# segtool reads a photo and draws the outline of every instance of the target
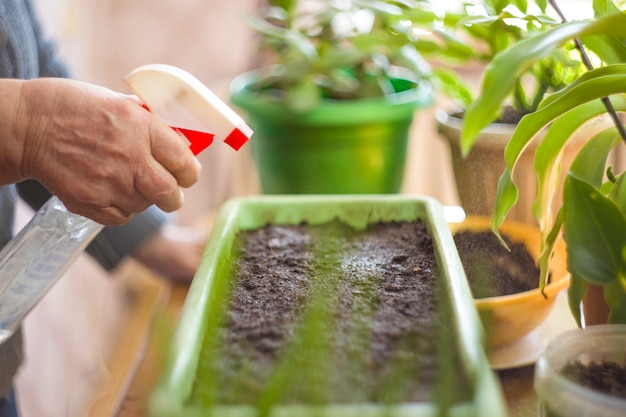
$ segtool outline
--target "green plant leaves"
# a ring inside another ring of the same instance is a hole
[[[582,103],[593,101],[602,97],[620,93],[626,91],[626,64],[620,64],[610,69],[606,67],[591,71],[567,88],[547,98],[538,111],[524,117],[520,122],[505,150],[506,169],[500,179],[492,221],[492,226],[496,229],[501,225],[509,211],[517,200],[518,192],[511,175],[519,157],[525,148],[535,135],[563,114],[577,107]],[[560,131],[556,128],[550,137],[548,144],[543,145],[544,149],[548,149],[550,154],[541,156],[547,158],[543,161],[544,166],[539,166],[540,170],[547,171],[548,167],[569,137],[569,133],[582,125],[589,120],[597,116],[597,109],[592,105],[577,111],[575,119],[576,124],[566,130]],[[547,197],[542,192],[541,200],[545,202]],[[550,184],[540,184],[540,190]],[[616,102],[620,106],[624,106],[624,101]]]
[[[565,88],[555,93],[543,100],[538,110],[544,109],[556,103],[556,106],[567,106],[563,108],[572,108],[582,103],[598,98],[614,94],[618,94],[626,91],[626,84],[622,84],[626,73],[626,63],[609,65],[592,70],[583,74]]]
[[[557,118],[547,131],[546,135],[537,147],[534,164],[538,185],[537,194],[533,208],[533,213],[542,228],[546,226],[552,221],[550,208],[556,188],[560,180],[560,161],[568,140],[579,130],[583,122],[594,119],[607,111],[600,100],[593,100],[569,111]],[[626,108],[626,100],[619,98],[619,108]],[[601,155],[590,155],[590,160],[595,161],[602,157]],[[605,152],[605,147],[594,147],[593,151]],[[603,174],[603,167],[598,167],[600,180]],[[618,104],[618,99],[613,99],[614,106]],[[604,154],[602,160],[606,160],[606,154]],[[616,137],[613,132],[611,138]],[[611,147],[616,144],[612,143]]]
[[[281,43],[282,47],[286,47],[298,52],[300,54],[310,60],[314,60],[318,58],[317,50],[309,38],[301,32],[290,30],[273,25],[263,19],[253,16],[247,16],[247,23],[251,28],[267,37],[270,43],[272,39]]]
[[[571,284],[568,294],[570,309],[580,326],[580,304],[586,291],[588,281],[604,286],[605,299],[610,309],[609,323],[626,323],[626,234],[626,221],[624,201],[625,188],[624,173],[615,179],[615,185],[609,189],[609,195],[604,195],[594,184],[599,183],[598,170],[602,168],[606,157],[592,160],[586,152],[593,150],[594,146],[586,146],[575,161],[575,166],[566,179],[564,192],[565,234],[567,240],[568,268],[571,273]],[[592,140],[599,143],[598,137]],[[586,178],[577,177],[578,173]]]
[[[317,106],[321,102],[322,98],[320,94],[320,91],[314,79],[310,77],[306,78],[303,78],[297,83],[293,85],[290,89],[286,91],[285,98],[288,105],[294,112],[304,112]]]
[[[618,276],[626,276],[626,260],[623,252],[626,247],[626,219],[623,213],[611,199],[601,193],[593,186],[570,173],[566,180],[564,194],[564,212],[565,218],[564,229],[567,242],[568,268],[587,280],[602,285],[616,280]]]
[[[615,5],[613,0],[593,0],[593,8],[595,16],[602,16],[613,13],[616,13],[620,11]]]
[[[561,92],[554,94],[544,101],[538,111],[523,118],[506,148],[505,157],[507,168],[500,178],[492,220],[492,228],[497,232],[498,227],[503,223],[510,209],[517,201],[518,191],[512,179],[512,173],[519,157],[527,145],[538,132],[549,127],[546,134],[537,148],[535,155],[535,170],[538,182],[537,193],[533,210],[542,231],[542,251],[539,261],[541,271],[540,286],[544,287],[547,277],[549,261],[561,227],[561,222],[576,222],[576,217],[567,217],[567,211],[562,218],[554,218],[551,208],[552,203],[559,184],[560,162],[561,156],[568,141],[581,126],[605,112],[604,106],[598,99],[603,96],[620,93],[626,90],[626,66],[622,64],[595,70],[585,74]],[[608,152],[619,143],[619,137],[614,128],[601,133],[587,144],[579,153],[571,168],[573,173],[591,185],[600,188]],[[621,95],[612,97],[611,102],[616,110],[626,111],[626,99]],[[576,273],[582,276],[587,275],[577,270]],[[574,243],[568,239],[568,248]],[[570,203],[564,200],[564,206]]]
[[[464,120],[461,142],[462,151],[466,155],[474,144],[481,130],[497,118],[503,102],[512,90],[518,77],[534,63],[547,56],[556,48],[565,42],[575,38],[584,36],[610,33],[614,36],[626,37],[626,14],[620,13],[615,13],[596,20],[566,23],[521,41],[502,53],[497,55],[487,67],[483,76],[480,96],[467,110]]]
[[[565,215],[565,233],[567,241],[568,268],[571,272],[572,281],[569,298],[570,307],[579,321],[579,305],[586,290],[586,281],[603,285],[606,302],[610,309],[609,323],[626,323],[626,217],[622,207],[618,206],[614,200],[604,194],[587,182],[569,173],[565,185],[564,205]],[[617,182],[623,182],[623,175]]]
[[[465,105],[464,108],[472,102],[472,94],[465,84],[461,82],[453,72],[443,69],[436,69],[435,71],[437,75],[433,81],[437,89],[450,97],[454,100]]]

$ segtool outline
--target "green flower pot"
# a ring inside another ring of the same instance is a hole
[[[335,101],[325,101],[321,106],[307,113],[299,114],[289,111],[280,100],[261,99],[248,87],[255,79],[255,71],[239,75],[231,84],[231,102],[248,113],[248,122],[255,132],[250,145],[264,194],[365,194],[396,193],[400,191],[404,175],[409,131],[416,109],[428,106],[432,101],[432,88],[425,83],[416,86],[406,81],[398,80],[396,84],[398,93],[378,99]]]

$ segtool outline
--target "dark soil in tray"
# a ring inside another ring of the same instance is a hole
[[[567,364],[562,368],[561,373],[564,377],[577,383],[587,388],[620,398],[626,399],[626,365],[620,365],[617,363],[608,361],[594,362],[584,364],[578,360]]]
[[[538,287],[540,272],[532,256],[522,243],[515,243],[504,236],[510,251],[505,248],[491,231],[480,232],[476,231],[465,231],[454,234],[454,240],[474,297],[478,299],[483,298],[513,294],[530,290]]]
[[[422,222],[378,224],[363,232],[357,232],[338,223],[324,226],[270,226],[240,234],[241,253],[236,255],[238,269],[229,308],[224,314],[224,330],[216,339],[218,347],[211,356],[211,347],[205,347],[193,397],[200,403],[252,404],[283,403],[393,403],[410,401],[459,402],[471,398],[470,387],[456,354],[456,347],[446,310],[447,297],[439,297],[438,273],[431,239]]]

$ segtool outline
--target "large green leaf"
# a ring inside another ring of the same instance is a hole
[[[611,128],[601,132],[588,141],[579,152],[572,164],[570,170],[573,174],[593,185],[600,187],[602,181],[605,164],[610,151],[620,142],[620,138],[615,128]],[[556,243],[560,237],[564,219],[564,209],[559,209],[555,220],[548,219],[546,214],[540,217],[542,220],[541,226],[542,240],[540,255],[538,261],[538,265],[540,269],[540,288],[543,289],[546,283],[548,275],[550,261],[552,257]],[[552,183],[553,193],[557,185],[556,180]],[[555,123],[550,130],[560,127]],[[547,198],[551,199],[553,194],[550,194]]]
[[[552,221],[550,208],[560,181],[560,163],[564,149],[568,141],[580,127],[579,121],[593,119],[607,110],[599,99],[573,109],[560,117],[549,127],[545,136],[537,146],[534,163],[534,167],[537,178],[537,193],[533,209],[533,213],[542,230]]]
[[[606,64],[620,63],[626,62],[626,45],[623,38],[617,38],[612,32],[599,37],[595,36],[584,37],[583,42],[585,46],[592,51]],[[614,4],[614,0],[593,0],[594,17],[599,17],[621,12],[620,9]]]
[[[537,263],[540,269],[539,287],[543,293],[543,291],[547,283],[549,275],[549,270],[550,262],[553,257],[555,247],[557,242],[561,237],[561,233],[563,222],[563,211],[561,207],[557,212],[555,220],[551,227],[545,230],[541,230],[542,234],[540,255],[538,258]]]
[[[601,189],[606,164],[610,151],[622,141],[615,127],[601,132],[589,140],[578,153],[571,165],[569,171],[576,177],[583,180],[597,189]]]
[[[566,178],[564,190],[564,229],[567,242],[567,261],[569,270],[587,280],[601,285],[608,284],[614,281],[620,276],[626,276],[626,260],[623,253],[626,248],[626,219],[621,211],[613,201],[601,193],[593,186],[570,173]]]
[[[570,168],[571,173],[579,178],[583,178],[587,183],[599,187],[602,182],[605,164],[610,150],[622,140],[614,129],[613,131],[605,131],[591,139],[581,150]],[[579,326],[581,325],[581,313],[580,308],[583,297],[587,289],[587,280],[574,270],[570,270],[571,282],[568,291],[568,301],[570,309]],[[568,240],[568,244],[576,244]]]
[[[537,61],[547,56],[556,48],[565,42],[578,37],[602,34],[610,34],[614,36],[626,36],[626,14],[616,13],[593,20],[587,21],[566,23],[521,41],[496,56],[487,67],[483,76],[479,98],[468,108],[464,118],[461,147],[464,154],[467,154],[475,142],[480,131],[490,123],[497,118],[502,105],[511,92],[518,77]]]
[[[607,64],[626,63],[626,45],[623,40],[608,36],[590,36],[582,39],[585,47],[595,53],[601,61]]]
[[[561,92],[556,93],[544,100],[547,104],[540,106],[539,110],[524,117],[518,125],[505,150],[505,156],[506,168],[499,181],[492,221],[493,228],[497,229],[505,219],[509,211],[517,201],[518,191],[512,180],[512,173],[522,152],[535,135],[557,118],[582,104],[607,96],[624,92],[626,88],[626,65],[616,65],[622,69],[623,73],[614,73],[604,76],[607,72],[605,68],[597,69],[586,74],[584,80],[576,82]],[[597,114],[593,108],[584,110],[577,122],[579,127]],[[550,140],[564,143],[563,139],[556,133]],[[592,74],[601,74],[596,78]],[[547,148],[550,145],[543,145]]]
[[[568,299],[568,304],[571,312],[579,327],[582,327],[581,303],[586,292],[587,288],[587,283],[584,278],[580,277],[573,273],[570,273],[570,285],[567,291]]]
[[[593,0],[593,5],[594,15],[597,17],[606,15],[619,12],[619,8],[614,4],[614,0]]]
[[[565,148],[569,140],[581,126],[582,121],[592,120],[607,111],[604,105],[600,100],[594,100],[575,108],[556,119],[549,128],[545,136],[537,147],[534,164],[537,180],[537,194],[533,208],[533,213],[542,229],[552,222],[550,207],[555,193],[561,181],[560,162]],[[617,111],[626,111],[626,98],[620,96],[612,98],[611,103]]]
[[[608,319],[608,323],[615,324],[626,324],[626,282],[625,277],[622,276],[613,282],[605,286],[604,289],[605,299],[610,310]]]

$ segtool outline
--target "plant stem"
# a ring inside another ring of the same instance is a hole
[[[624,143],[626,143],[626,130],[619,116],[612,105],[608,97],[603,97],[601,100],[611,117]],[[578,38],[574,39],[576,47],[580,53],[584,65],[586,66],[588,70],[592,70],[593,66],[587,54],[581,41]],[[563,23],[568,21],[558,5],[556,0],[547,0],[551,6],[559,16]]]

